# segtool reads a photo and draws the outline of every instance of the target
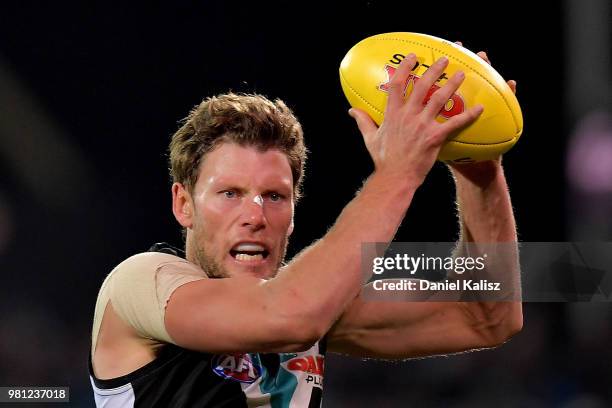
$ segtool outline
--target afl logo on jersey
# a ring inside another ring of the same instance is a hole
[[[261,367],[254,363],[249,354],[237,354],[235,355],[220,355],[215,357],[212,362],[213,372],[219,376],[228,379],[245,383],[251,383],[261,376]]]

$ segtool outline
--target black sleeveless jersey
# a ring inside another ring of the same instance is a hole
[[[95,379],[90,358],[89,371],[97,407],[107,408],[132,407],[233,407],[268,407],[272,408],[301,407],[320,407],[325,351],[320,342],[305,352],[293,353],[250,353],[229,355],[216,355],[191,351],[169,344],[164,346],[156,359],[150,363],[125,376],[107,380]]]
[[[90,353],[89,362],[89,373],[97,407],[114,408],[140,407],[153,408],[253,407],[288,408],[317,407],[321,405],[322,384],[324,367],[325,343],[324,338],[305,351],[294,353],[260,353],[214,354],[191,351],[172,344],[162,345],[156,359],[127,375],[112,379],[103,380],[95,378]],[[173,248],[157,244],[150,251],[169,253],[180,256],[180,252]]]

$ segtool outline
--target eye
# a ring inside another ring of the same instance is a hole
[[[237,197],[237,192],[234,190],[226,190],[221,192],[225,197],[225,198],[232,199]]]
[[[270,196],[270,200],[275,202],[276,201],[280,201],[282,197],[280,194],[276,193],[270,193],[269,198]]]

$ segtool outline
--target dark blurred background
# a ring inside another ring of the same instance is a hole
[[[120,261],[160,240],[182,246],[180,231],[172,215],[166,148],[179,120],[204,97],[227,91],[254,92],[284,99],[302,121],[310,153],[303,200],[298,207],[290,255],[322,236],[372,168],[342,93],[337,72],[340,60],[352,45],[372,34],[395,31],[423,32],[463,43],[468,49],[487,51],[495,68],[507,79],[516,79],[525,122],[523,137],[504,160],[522,241],[612,241],[611,8],[608,0],[522,1],[487,3],[441,2],[429,3],[354,0],[350,2],[215,2],[165,3],[13,2],[0,5],[0,385],[70,385],[72,406],[93,406],[86,365],[93,308],[99,286],[108,272]],[[324,406],[539,407],[612,407],[612,305],[608,303],[536,303],[525,305],[525,326],[521,334],[499,349],[451,357],[392,363],[354,360],[330,355],[327,363]],[[453,241],[457,236],[453,185],[446,168],[438,163],[416,196],[396,240],[401,241]]]

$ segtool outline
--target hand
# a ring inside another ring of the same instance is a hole
[[[416,83],[410,96],[406,99],[404,95],[406,84],[411,71],[417,62],[415,54],[409,54],[401,63],[390,82],[389,94],[383,123],[378,128],[368,114],[361,110],[353,108],[348,112],[356,121],[364,139],[367,148],[374,162],[376,172],[407,178],[418,186],[422,183],[435,162],[442,146],[451,133],[474,122],[482,112],[483,107],[479,105],[451,118],[443,123],[438,123],[435,119],[446,102],[460,86],[464,78],[464,72],[458,71],[439,89],[431,97],[425,106],[423,102],[429,90],[443,73],[448,63],[447,58],[442,58],[435,62]]]
[[[487,62],[490,65],[492,65],[490,60],[489,60],[488,56],[485,51],[480,51],[476,53],[480,58]],[[516,94],[516,90],[517,84],[515,80],[508,80],[507,83],[511,89],[514,94]],[[455,43],[461,46],[463,46],[462,42],[460,41],[456,41]]]
[[[484,187],[490,183],[501,168],[501,156],[492,160],[464,164],[448,162],[447,164],[455,174],[460,174],[475,184]],[[480,51],[476,54],[490,65],[492,65],[485,51]],[[506,81],[513,93],[516,93],[516,88],[517,84],[515,80]],[[462,42],[457,41],[456,44],[463,46]]]

